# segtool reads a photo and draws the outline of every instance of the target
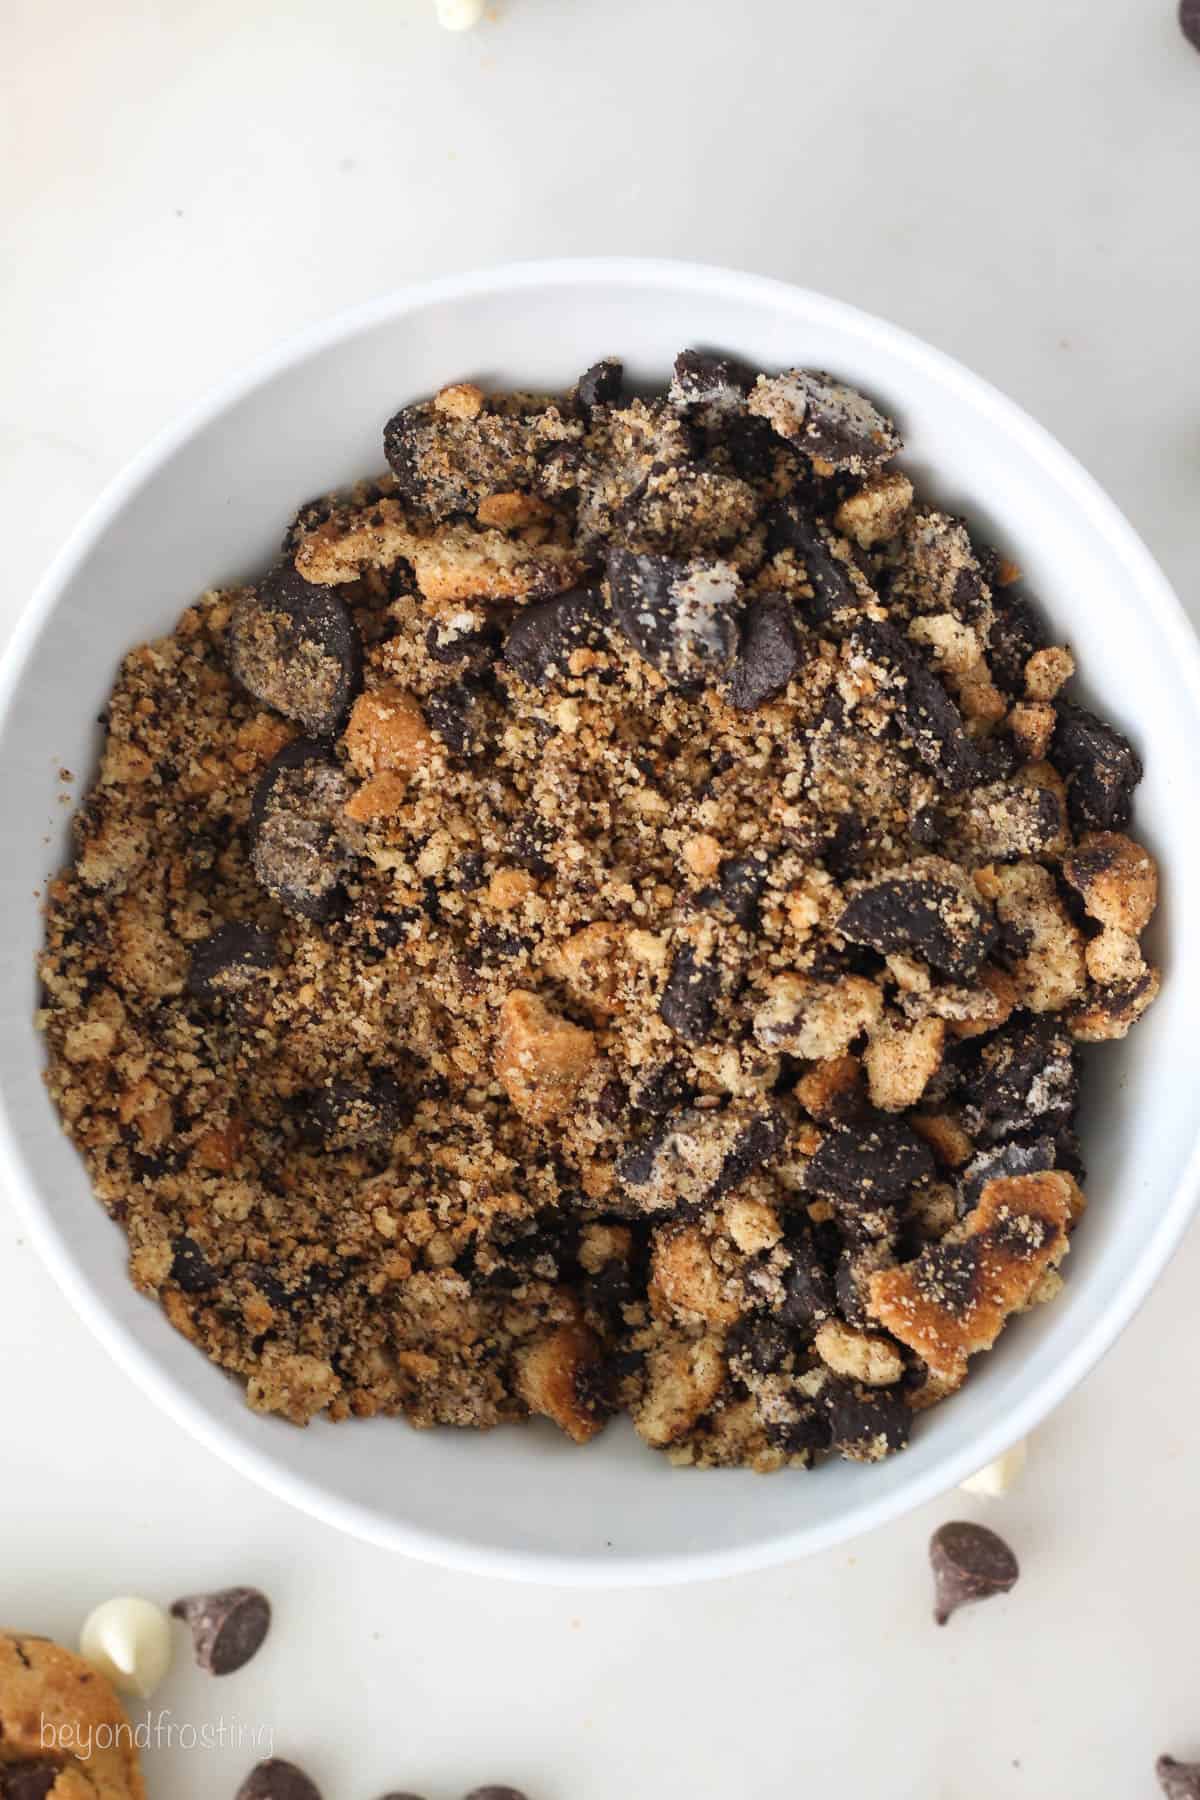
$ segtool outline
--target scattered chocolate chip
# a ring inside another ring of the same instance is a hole
[[[327,748],[310,740],[299,740],[288,745],[273,759],[260,779],[251,806],[252,863],[258,882],[288,911],[317,922],[330,920],[339,905],[341,879],[350,858],[341,830],[341,814],[350,794],[348,781]]]
[[[739,1186],[753,1173],[777,1160],[786,1146],[788,1135],[787,1120],[777,1108],[767,1108],[753,1118],[734,1140],[725,1156],[718,1174],[706,1197],[710,1202],[719,1199]]]
[[[607,616],[602,594],[597,589],[575,589],[556,597],[532,603],[518,612],[502,648],[504,660],[527,683],[541,688],[569,673],[569,658],[575,650],[603,648],[607,635]]]
[[[404,1110],[399,1088],[388,1076],[377,1076],[369,1087],[342,1080],[335,1080],[318,1090],[312,1102],[310,1117],[319,1137],[329,1149],[382,1147],[391,1141],[403,1122]]]
[[[623,362],[617,358],[605,358],[590,366],[580,377],[576,385],[576,397],[584,412],[589,413],[599,405],[616,405],[621,399],[623,379]]]
[[[1180,0],[1178,16],[1181,30],[1188,42],[1200,51],[1200,0]]]
[[[791,499],[776,507],[771,514],[768,531],[768,548],[773,553],[789,549],[803,564],[813,597],[803,604],[807,622],[817,626],[826,625],[843,613],[853,613],[860,605],[844,564],[833,555],[814,518]]]
[[[1166,1800],[1200,1800],[1200,1763],[1183,1763],[1168,1755],[1162,1755],[1156,1760],[1155,1773]],[[1200,49],[1200,4],[1196,12],[1196,36],[1194,40]]]
[[[503,1785],[490,1784],[475,1789],[465,1796],[465,1800],[526,1800],[526,1796],[521,1791],[511,1787]]]
[[[272,933],[244,922],[228,922],[194,946],[191,956],[187,981],[189,993],[202,1001],[212,1002],[242,993],[277,964],[277,943]]]
[[[929,1554],[934,1577],[936,1597],[934,1616],[938,1625],[944,1625],[960,1606],[1010,1591],[1020,1575],[1017,1560],[1004,1540],[987,1527],[968,1522],[956,1521],[942,1526],[930,1537]]]
[[[731,357],[688,348],[676,356],[668,396],[672,404],[687,411],[697,411],[709,422],[716,424],[728,415],[740,413],[744,408],[747,395],[754,381],[754,372]]]
[[[963,1124],[967,1132],[980,1146],[989,1146],[1029,1132],[1054,1134],[1070,1124],[1078,1099],[1078,1076],[1074,1045],[1068,1031],[1052,1019],[1020,1016],[990,1036],[980,1047],[974,1062],[965,1066],[959,1085],[964,1104]]]
[[[684,1042],[695,1045],[705,1042],[711,1034],[716,1014],[716,1005],[720,990],[720,972],[716,965],[698,960],[693,946],[685,944],[677,951],[660,1001],[659,1012],[663,1020]]]
[[[776,431],[808,456],[860,475],[884,462],[901,448],[901,439],[892,422],[862,394],[825,371],[795,369],[771,378],[760,378],[749,399],[750,411],[768,419]]]
[[[739,579],[730,565],[721,562],[679,561],[664,556],[617,549],[608,552],[607,567],[614,621],[636,649],[677,688],[693,692],[726,674],[737,656]]]
[[[233,1587],[212,1594],[187,1596],[176,1601],[170,1608],[172,1615],[184,1621],[191,1631],[196,1662],[202,1670],[215,1676],[227,1675],[245,1666],[256,1654],[266,1637],[271,1623],[271,1610],[266,1595],[251,1587]]]
[[[911,1433],[912,1411],[904,1396],[894,1389],[865,1388],[849,1381],[831,1380],[822,1391],[821,1398],[828,1415],[833,1446],[844,1458],[857,1461],[876,1461],[905,1447]]]
[[[726,685],[726,697],[736,710],[750,712],[784,691],[801,663],[800,639],[793,619],[791,604],[783,594],[766,594],[754,598],[748,605],[743,619],[738,653]]]
[[[897,1203],[916,1182],[933,1175],[934,1163],[929,1147],[906,1125],[897,1120],[881,1117],[861,1124],[835,1124],[829,1127],[806,1169],[804,1183],[807,1190],[835,1202],[868,1210]]]
[[[884,955],[909,951],[955,980],[971,981],[999,935],[995,923],[983,906],[973,899],[953,866],[929,857],[862,887],[851,899],[837,920],[837,930],[852,942],[867,945]]]
[[[977,1152],[960,1171],[958,1179],[959,1213],[964,1214],[977,1206],[985,1185],[992,1180],[1045,1171],[1055,1167],[1055,1143],[1051,1137],[1043,1135],[1028,1141],[1011,1141],[994,1148]]]
[[[188,1235],[182,1234],[172,1240],[172,1260],[169,1277],[184,1293],[195,1294],[209,1290],[218,1284],[218,1274],[198,1244]]]
[[[960,711],[941,682],[913,646],[893,625],[868,618],[857,623],[852,641],[854,648],[885,673],[885,684],[901,689],[893,695],[897,712],[920,760],[952,791],[963,791],[979,779],[981,764],[977,748],[967,732]]]
[[[237,1791],[236,1800],[321,1800],[320,1792],[308,1776],[292,1763],[280,1758],[271,1758],[256,1765],[250,1772]]]
[[[61,1771],[58,1765],[42,1758],[12,1763],[0,1764],[0,1800],[43,1800],[52,1792]]]
[[[1121,830],[1129,823],[1133,792],[1144,773],[1141,758],[1123,735],[1089,711],[1068,701],[1056,702],[1056,722],[1050,753],[1051,762],[1067,780],[1069,813],[1074,832]]]
[[[333,737],[341,730],[362,680],[362,645],[350,612],[336,588],[314,585],[303,579],[289,563],[279,564],[252,589],[247,590],[236,602],[229,625],[230,666],[236,679],[256,698],[298,723],[311,738]]]

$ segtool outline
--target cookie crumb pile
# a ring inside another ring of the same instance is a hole
[[[596,363],[565,395],[490,394],[461,381],[387,421],[385,476],[301,507],[275,566],[242,588],[204,594],[170,635],[127,656],[108,704],[101,770],[75,821],[75,861],[51,886],[42,972],[50,1090],[103,1203],[128,1236],[132,1278],[213,1361],[243,1379],[250,1406],[294,1421],[379,1415],[478,1428],[543,1414],[581,1445],[625,1411],[646,1443],[680,1464],[803,1467],[827,1451],[870,1462],[904,1446],[915,1413],[953,1392],[1014,1314],[1053,1297],[1085,1201],[1077,1140],[1078,1044],[1123,1037],[1159,987],[1140,942],[1157,900],[1155,862],[1126,832],[1141,761],[1120,732],[1068,697],[1074,657],[1046,638],[1014,568],[912,489],[895,424],[870,400],[819,370],[759,375],[725,356],[687,350],[664,394],[631,396],[615,358]]]

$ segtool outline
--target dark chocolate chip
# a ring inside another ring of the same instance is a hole
[[[255,1765],[237,1791],[236,1800],[321,1800],[320,1792],[310,1778],[295,1765],[283,1759],[274,1757]]]
[[[706,1042],[712,1033],[721,983],[719,968],[712,963],[700,961],[691,945],[685,944],[676,953],[659,1005],[660,1017],[687,1044],[697,1045]]]
[[[489,1784],[475,1789],[465,1796],[465,1800],[526,1800],[524,1793],[509,1786],[493,1784]]]
[[[1166,1800],[1200,1800],[1200,1763],[1183,1763],[1168,1755],[1158,1757],[1155,1766],[1155,1773]],[[1193,40],[1200,49],[1200,4],[1197,4],[1195,25],[1196,35]]]
[[[671,403],[688,411],[697,410],[709,421],[717,424],[724,415],[742,412],[747,395],[754,381],[754,372],[731,357],[688,348],[676,356],[668,396]]]
[[[873,1461],[904,1448],[910,1436],[912,1421],[911,1409],[903,1395],[895,1389],[864,1388],[848,1381],[836,1380],[828,1383],[820,1395],[829,1417],[833,1447],[846,1459]]]
[[[532,603],[518,612],[503,646],[504,661],[526,682],[539,688],[567,674],[570,655],[578,649],[602,649],[607,640],[607,615],[602,594],[596,589],[575,589],[556,597]]]
[[[403,1122],[404,1110],[399,1088],[388,1076],[377,1076],[369,1087],[342,1080],[335,1080],[318,1090],[312,1102],[310,1118],[317,1133],[329,1148],[347,1149],[383,1146],[391,1141]]]
[[[1180,0],[1178,15],[1181,31],[1190,44],[1200,51],[1200,0]]]
[[[581,407],[587,414],[598,405],[615,405],[620,401],[623,381],[623,362],[617,358],[605,358],[590,366],[580,377],[576,385],[576,396]]]
[[[898,1203],[915,1183],[934,1174],[934,1162],[928,1146],[901,1121],[881,1117],[859,1124],[835,1124],[829,1127],[805,1171],[805,1186],[809,1191],[847,1206],[869,1210]]]
[[[195,1294],[207,1291],[216,1286],[219,1278],[216,1271],[197,1243],[188,1235],[182,1234],[171,1241],[172,1260],[169,1277],[184,1293]]]
[[[974,1061],[963,1070],[959,1088],[966,1104],[962,1121],[967,1132],[981,1146],[993,1145],[1025,1133],[1054,1134],[1070,1125],[1078,1100],[1078,1076],[1074,1043],[1066,1029],[1049,1018],[1032,1019],[1020,1014],[981,1044]]]
[[[787,1119],[776,1108],[769,1108],[756,1115],[736,1137],[725,1156],[718,1174],[707,1195],[708,1200],[716,1200],[738,1187],[753,1173],[777,1160],[786,1146],[788,1135]]]
[[[748,605],[743,619],[738,653],[726,685],[726,697],[736,710],[748,712],[783,693],[800,665],[801,648],[790,601],[783,595],[770,593],[755,597]]]
[[[780,504],[771,514],[768,535],[768,547],[773,554],[783,550],[791,550],[803,563],[809,585],[813,591],[811,600],[802,603],[807,621],[818,626],[827,624],[838,615],[858,609],[860,602],[849,580],[845,565],[834,557],[815,519],[790,499]]]
[[[733,664],[738,648],[739,578],[730,565],[697,560],[682,562],[665,556],[614,549],[607,554],[607,568],[614,621],[636,649],[678,689],[694,692],[725,675]]]
[[[184,1596],[171,1606],[172,1615],[183,1620],[191,1631],[196,1662],[202,1670],[215,1676],[227,1675],[245,1666],[255,1655],[265,1639],[271,1623],[271,1608],[266,1596],[257,1589],[241,1586],[206,1595]]]
[[[993,919],[961,886],[938,878],[938,865],[913,864],[906,872],[885,876],[860,890],[848,903],[837,921],[837,930],[850,941],[868,946],[885,955],[908,950],[955,980],[970,981],[997,940],[998,932]]]
[[[900,687],[888,686],[900,721],[918,757],[952,791],[962,791],[979,781],[981,766],[979,752],[967,732],[960,711],[943,685],[915,648],[892,624],[864,618],[856,625],[853,643],[870,661],[882,666]]]
[[[381,1796],[381,1800],[423,1800],[423,1796],[419,1796],[407,1791],[394,1791]]]
[[[286,562],[277,566],[236,602],[229,625],[230,666],[236,679],[255,697],[300,725],[313,738],[333,737],[341,730],[362,681],[362,645],[351,614],[336,588],[308,583]]]
[[[45,1759],[32,1759],[18,1762],[0,1764],[0,1800],[44,1800],[51,1792],[61,1771],[59,1766]]]
[[[194,946],[191,956],[187,981],[189,992],[199,1000],[211,1002],[242,993],[277,963],[277,943],[272,933],[244,922],[228,922]]]
[[[346,778],[326,747],[307,739],[288,744],[270,763],[258,783],[251,805],[252,864],[258,881],[286,910],[313,921],[328,921],[337,910],[341,899],[340,883],[350,856],[341,832],[341,816],[350,792]]]
[[[1010,1591],[1019,1577],[1019,1567],[1015,1556],[1005,1541],[989,1528],[971,1522],[955,1521],[942,1526],[930,1538],[929,1555],[935,1583],[935,1621],[943,1626],[960,1606]]]
[[[1051,762],[1067,780],[1069,813],[1075,833],[1124,829],[1130,818],[1133,792],[1144,772],[1141,758],[1121,733],[1086,709],[1069,702],[1056,702],[1056,722],[1050,753]]]
[[[961,1216],[977,1206],[985,1185],[991,1180],[1024,1175],[1049,1170],[1055,1166],[1055,1145],[1052,1137],[1043,1135],[1028,1141],[1013,1141],[976,1153],[961,1171],[958,1178],[959,1210]]]

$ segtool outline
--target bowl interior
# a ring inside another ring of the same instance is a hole
[[[547,266],[446,282],[382,304],[311,339],[217,403],[120,486],[57,568],[9,657],[0,746],[6,778],[0,797],[0,896],[8,926],[0,956],[0,1073],[10,1185],[26,1203],[38,1241],[78,1305],[139,1381],[216,1449],[294,1501],[376,1541],[465,1566],[553,1580],[665,1579],[719,1572],[813,1549],[871,1525],[957,1480],[1034,1422],[1083,1372],[1139,1301],[1187,1218],[1196,1132],[1185,1037],[1200,1000],[1200,923],[1194,819],[1200,812],[1197,655],[1188,629],[1155,566],[1105,498],[1039,428],[966,372],[888,326],[822,299],[770,283],[673,265],[604,264]],[[381,467],[380,427],[396,405],[457,377],[499,385],[562,387],[600,354],[623,354],[635,382],[661,380],[683,344],[723,346],[766,368],[798,363],[828,368],[871,391],[903,424],[913,475],[1021,564],[1057,635],[1076,647],[1085,695],[1132,735],[1147,759],[1134,828],[1162,860],[1167,890],[1155,947],[1169,977],[1162,999],[1128,1043],[1091,1056],[1084,1128],[1090,1210],[1072,1251],[1064,1296],[1016,1324],[953,1401],[925,1417],[905,1455],[871,1469],[837,1463],[808,1476],[685,1475],[640,1447],[628,1428],[612,1428],[581,1454],[547,1426],[496,1431],[487,1439],[384,1421],[298,1430],[248,1413],[236,1386],[206,1363],[126,1281],[123,1237],[98,1206],[42,1089],[42,1051],[31,1026],[40,917],[34,895],[67,852],[60,768],[76,772],[75,795],[95,761],[97,715],[122,652],[170,625],[197,591],[262,566],[301,499]]]

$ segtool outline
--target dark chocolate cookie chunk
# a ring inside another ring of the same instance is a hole
[[[987,909],[975,898],[957,867],[937,857],[923,858],[859,888],[840,915],[836,929],[852,942],[867,945],[883,954],[909,952],[956,980],[970,981],[997,941],[998,927]]]
[[[1024,693],[1024,670],[1029,658],[1045,645],[1046,639],[1034,608],[1028,600],[1017,594],[1001,591],[993,596],[993,619],[987,639],[986,654],[989,668],[995,682],[1008,694],[1017,697]]]
[[[256,1765],[238,1788],[235,1800],[321,1800],[320,1792],[310,1778],[295,1765],[283,1759],[273,1757]]]
[[[258,881],[286,910],[314,921],[328,921],[338,908],[341,880],[349,863],[349,850],[342,832],[342,813],[351,791],[346,777],[326,747],[307,739],[288,744],[268,765],[254,793],[251,810],[252,865]]]
[[[715,964],[699,960],[692,945],[685,944],[676,953],[659,1005],[660,1017],[686,1043],[697,1046],[711,1037],[721,985],[720,971]]]
[[[453,666],[473,674],[481,674],[494,660],[501,646],[501,632],[498,624],[490,619],[478,623],[474,614],[468,613],[431,623],[425,634],[425,649],[431,660],[441,665]]]
[[[330,1149],[354,1149],[386,1146],[399,1130],[404,1118],[404,1108],[400,1090],[390,1076],[376,1075],[369,1085],[341,1080],[336,1080],[319,1089],[312,1099],[310,1117],[314,1130],[322,1142]]]
[[[805,604],[806,621],[816,626],[826,625],[844,615],[849,617],[862,605],[850,581],[846,565],[834,555],[815,518],[794,500],[786,500],[773,509],[769,518],[768,547],[771,552],[790,551],[803,565],[813,595]]]
[[[675,359],[668,397],[673,405],[698,414],[706,423],[719,424],[726,415],[741,413],[745,407],[746,397],[755,380],[753,371],[730,357],[689,348],[681,352]]]
[[[217,1285],[219,1278],[218,1273],[195,1240],[185,1233],[172,1240],[172,1260],[170,1268],[170,1278],[184,1293],[193,1294],[208,1291]]]
[[[1075,832],[1123,830],[1129,822],[1133,793],[1144,772],[1141,758],[1121,733],[1086,709],[1071,702],[1056,702],[1056,722],[1050,755],[1051,762],[1067,780],[1070,819]]]
[[[571,655],[578,650],[603,650],[607,640],[607,612],[601,592],[596,589],[578,589],[526,606],[518,613],[504,642],[503,659],[529,685],[542,687],[569,674]]]
[[[458,416],[429,401],[402,408],[388,421],[384,431],[384,453],[395,477],[397,493],[405,503],[439,522],[460,513],[474,513],[483,498],[496,493],[528,491],[535,472],[529,428],[523,419],[482,411],[474,416]]]
[[[856,626],[851,645],[879,670],[885,690],[894,696],[897,713],[918,757],[950,790],[963,791],[980,778],[981,768],[979,753],[966,730],[961,713],[944,686],[911,643],[891,624],[864,619]]]
[[[241,921],[233,921],[221,926],[193,947],[187,980],[188,991],[198,999],[211,1003],[244,993],[276,965],[278,956],[276,939],[271,932]]]
[[[945,1625],[954,1612],[964,1605],[1007,1592],[1014,1586],[1019,1576],[1017,1559],[1005,1541],[988,1528],[974,1523],[955,1521],[939,1527],[930,1540],[929,1553],[936,1594],[934,1617],[938,1625]]]
[[[302,578],[291,564],[283,563],[240,596],[234,607],[229,628],[230,665],[235,678],[256,698],[299,724],[310,738],[333,737],[341,730],[362,682],[362,645],[350,612],[336,588],[313,585]]]
[[[588,414],[597,406],[612,406],[619,403],[622,393],[624,369],[623,362],[617,358],[605,358],[590,366],[580,377],[576,385],[575,392],[580,407]]]
[[[684,1068],[677,1063],[666,1062],[655,1065],[642,1074],[630,1092],[629,1104],[635,1112],[654,1117],[663,1117],[690,1104],[694,1091]]]
[[[765,418],[780,435],[810,457],[832,465],[836,469],[864,475],[899,451],[902,441],[893,423],[859,392],[824,371],[794,369],[774,377],[759,377],[747,403],[752,413]]]
[[[748,856],[728,859],[721,864],[716,887],[704,890],[699,897],[704,906],[720,906],[727,910],[735,922],[747,930],[754,930],[758,923],[759,903],[769,877],[770,866],[765,853],[754,853]]]
[[[466,758],[486,752],[494,738],[497,714],[483,685],[468,679],[439,688],[425,698],[422,709],[429,727],[455,757]]]
[[[958,1210],[962,1216],[978,1204],[984,1187],[992,1180],[1046,1171],[1055,1167],[1055,1142],[1051,1136],[1041,1135],[1028,1140],[1016,1140],[976,1153],[961,1170],[958,1177]]]
[[[751,1120],[734,1141],[725,1157],[718,1175],[707,1196],[708,1200],[716,1200],[739,1186],[754,1172],[773,1163],[782,1155],[788,1140],[788,1126],[786,1118],[777,1108],[766,1108]]]
[[[801,664],[801,645],[790,602],[783,594],[758,595],[748,604],[743,619],[737,657],[726,683],[726,697],[736,710],[748,712],[783,693]]]
[[[788,1327],[810,1338],[833,1314],[835,1306],[833,1285],[828,1271],[818,1253],[812,1231],[804,1228],[789,1236],[787,1247],[787,1264],[783,1277],[783,1296],[777,1308],[777,1316]]]
[[[912,1411],[905,1397],[895,1389],[867,1388],[849,1381],[833,1380],[822,1390],[821,1399],[828,1416],[834,1449],[846,1460],[874,1462],[903,1449],[908,1443],[912,1425]]]
[[[232,1673],[243,1667],[257,1654],[270,1628],[271,1608],[266,1596],[255,1588],[241,1586],[229,1588],[212,1594],[185,1596],[171,1606],[172,1615],[183,1620],[191,1631],[196,1662],[202,1670],[218,1677]]]
[[[608,552],[607,567],[614,621],[636,649],[678,689],[695,692],[725,675],[733,664],[738,649],[739,579],[733,568],[723,562],[681,561],[663,556],[619,549]]]
[[[860,1123],[831,1125],[805,1171],[805,1187],[811,1192],[847,1207],[868,1210],[892,1205],[904,1198],[915,1182],[933,1175],[934,1163],[929,1148],[905,1123],[880,1116]]]
[[[1075,1048],[1070,1034],[1056,1019],[1019,1015],[986,1041],[961,1077],[960,1090],[965,1103],[963,1121],[966,1132],[982,1146],[995,1145],[1022,1134],[1053,1135],[1069,1126],[1078,1101],[1078,1077]]]

